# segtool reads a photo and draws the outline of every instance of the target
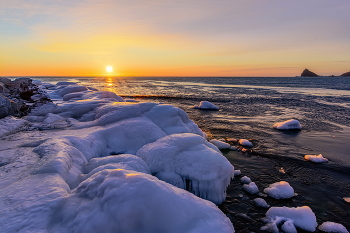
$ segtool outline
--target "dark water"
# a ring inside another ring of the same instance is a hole
[[[288,200],[275,200],[268,197],[264,199],[272,206],[283,206],[294,207],[308,205],[316,214],[319,225],[326,220],[341,223],[350,231],[350,205],[342,199],[350,195],[350,78],[343,77],[293,78],[280,77],[250,78],[229,78],[165,77],[159,78],[141,77],[137,78],[99,77],[90,78],[74,77],[69,78],[51,77],[32,78],[54,83],[65,80],[80,82],[83,85],[91,86],[101,90],[112,91],[123,97],[143,101],[161,102],[179,107],[186,111],[189,115],[210,138],[222,138],[227,137],[252,139],[254,145],[252,153],[247,153],[228,151],[222,151],[236,169],[240,169],[243,175],[249,176],[258,186],[261,191],[272,183],[283,180],[289,182],[298,195]],[[253,205],[251,200],[259,196],[245,193],[238,179],[234,179],[228,189],[227,199],[220,207],[232,221],[237,232],[257,232],[264,224],[261,220],[265,215],[266,209],[258,208]],[[295,132],[283,132],[272,129],[274,123],[287,120],[292,118],[297,119],[301,122],[303,130]],[[305,154],[321,154],[330,160],[325,164],[314,164],[303,160]],[[218,106],[220,111],[205,111],[191,108],[202,100],[207,100]]]

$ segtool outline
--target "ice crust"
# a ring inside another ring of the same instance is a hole
[[[312,212],[311,208],[307,206],[293,208],[284,207],[272,207],[267,211],[266,215],[268,223],[261,229],[263,230],[267,230],[271,232],[280,232],[278,226],[281,226],[284,232],[297,232],[295,228],[299,228],[307,231],[314,232],[317,226],[316,217],[314,213]]]
[[[205,135],[184,111],[170,105],[151,103],[127,103],[113,93],[93,91],[73,83],[62,82],[57,85],[37,83],[43,87],[49,87],[48,94],[57,102],[44,105],[35,109],[24,119],[7,118],[1,119],[0,132],[8,146],[1,145],[0,155],[2,159],[7,159],[10,163],[2,167],[8,173],[1,173],[0,183],[1,187],[0,197],[2,214],[0,215],[1,231],[8,232],[180,232],[234,232],[231,222],[212,202],[218,204],[225,200],[227,186],[234,174],[234,168],[215,146],[205,139]],[[24,127],[27,131],[18,133]],[[6,141],[9,134],[15,134]],[[18,142],[9,139],[17,137]]]
[[[302,127],[299,121],[294,119],[292,119],[282,122],[277,123],[273,125],[273,129],[274,128],[281,130],[300,130]]]
[[[267,188],[264,189],[264,192],[270,196],[276,199],[285,199],[290,198],[294,196],[294,190],[287,181],[281,181],[272,184]]]

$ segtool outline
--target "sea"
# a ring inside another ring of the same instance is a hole
[[[264,223],[266,209],[254,205],[252,199],[262,196],[270,206],[288,207],[309,206],[315,214],[319,224],[328,221],[341,223],[350,231],[350,204],[346,201],[350,194],[350,77],[159,77],[125,77],[101,76],[99,77],[30,77],[34,79],[55,84],[60,81],[71,81],[103,91],[111,91],[126,99],[174,105],[184,110],[189,116],[207,135],[209,139],[217,139],[230,138],[251,140],[254,146],[249,152],[222,150],[224,155],[243,176],[247,176],[259,186],[260,195],[254,195],[244,192],[239,177],[233,179],[227,190],[227,199],[219,207],[231,220],[237,232],[259,232]],[[273,183],[286,180],[294,188],[295,196],[287,200],[278,200],[265,196],[263,190]],[[290,119],[296,119],[303,125],[300,131],[280,131],[271,127],[276,123]],[[208,101],[219,107],[219,112],[192,108],[202,101]],[[330,161],[320,164],[304,160],[304,155],[317,155],[321,154]]]

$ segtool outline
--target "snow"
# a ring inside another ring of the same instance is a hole
[[[219,107],[218,107],[210,102],[208,101],[201,101],[198,106],[194,106],[194,108],[198,109],[209,110],[219,110]]]
[[[226,190],[234,173],[234,168],[217,147],[207,141],[205,135],[183,110],[167,104],[125,102],[122,98],[111,92],[100,92],[69,82],[61,82],[56,85],[41,83],[42,88],[48,87],[47,93],[55,102],[39,106],[23,119],[8,117],[0,120],[0,158],[3,163],[0,172],[0,183],[1,231],[8,232],[147,232],[234,232],[231,222],[215,205],[223,202],[226,197]]]
[[[240,145],[248,147],[253,147],[253,145],[249,140],[245,139],[240,139],[238,142]]]
[[[220,140],[213,139],[209,141],[211,143],[218,147],[218,149],[230,149],[231,146],[229,146],[231,145]]]
[[[328,162],[328,159],[323,157],[323,155],[321,154],[317,155],[305,155],[304,158],[306,160],[308,160],[315,163],[323,163]]]
[[[322,223],[318,228],[320,230],[326,232],[343,233],[349,233],[349,231],[341,224],[327,221],[327,222]]]
[[[12,116],[7,116],[7,117],[0,119],[0,137],[14,133],[27,124],[27,121],[23,120],[24,119],[19,119]]]
[[[317,226],[316,217],[314,213],[312,212],[311,208],[307,206],[293,208],[284,207],[272,207],[267,211],[266,216],[267,224],[260,230],[267,230],[271,232],[280,232],[278,226],[280,226],[284,232],[297,232],[295,228],[299,228],[307,231],[314,232]]]
[[[256,184],[254,183],[256,182],[251,182],[248,184],[244,184],[243,186],[243,190],[251,194],[255,194],[259,192],[259,190]]]
[[[265,208],[269,208],[270,207],[264,199],[260,198],[256,198],[254,199],[253,200],[254,204],[259,207]]]
[[[241,175],[241,171],[239,170],[234,170],[234,176],[237,176]]]
[[[294,196],[294,190],[287,181],[281,181],[272,184],[267,188],[264,189],[264,192],[271,197],[275,198],[276,199],[285,199],[290,198]]]
[[[224,233],[235,232],[229,220],[215,205],[208,201],[199,198],[188,192],[161,181],[150,175],[142,173],[120,169],[106,169],[95,174],[91,177],[84,181],[66,197],[64,199],[54,213],[55,218],[52,219],[49,226],[49,230],[53,232],[143,232],[189,232],[215,232],[219,231]]]
[[[242,183],[247,184],[251,183],[252,182],[250,178],[246,176],[243,176],[240,180]]]
[[[277,123],[273,125],[273,129],[274,128],[281,130],[300,130],[302,127],[299,121],[294,119],[292,119],[282,122]]]
[[[228,160],[221,153],[217,147],[207,141],[199,135],[188,133],[183,134],[172,134],[144,146],[138,151],[136,155],[142,158],[148,165],[152,174],[154,174],[165,171],[175,173],[181,176],[183,181],[182,187],[188,187],[187,189],[200,197],[207,199],[217,204],[221,204],[226,199],[226,189],[234,175],[234,168]]]

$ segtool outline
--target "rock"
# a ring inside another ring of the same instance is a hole
[[[350,70],[349,72],[344,73],[340,76],[345,77],[350,77]]]
[[[315,73],[310,71],[311,70],[306,69],[302,72],[301,77],[317,77],[320,76]]]
[[[0,78],[0,119],[10,115],[12,116],[21,117],[27,115],[27,113],[31,111],[31,109],[51,101],[46,93],[37,86],[38,85],[33,84],[31,78],[19,78],[13,81],[7,78]]]

